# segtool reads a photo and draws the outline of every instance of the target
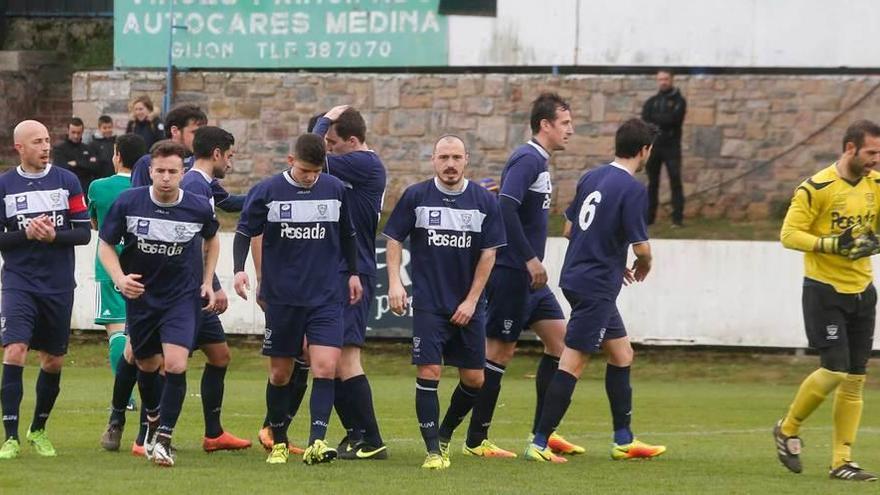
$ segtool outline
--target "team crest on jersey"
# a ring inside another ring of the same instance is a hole
[[[513,324],[513,320],[509,319],[507,319],[503,321],[503,325],[504,331],[502,332],[506,334],[510,333]]]
[[[866,193],[865,195],[865,199],[866,203],[874,203],[875,199],[875,195],[872,193]]]
[[[149,229],[150,221],[145,219],[139,219],[137,224],[136,231],[137,235],[148,235]]]
[[[428,222],[429,226],[441,226],[441,210],[429,210],[429,217]]]
[[[63,206],[61,193],[57,192],[55,192],[50,194],[50,199],[52,203],[53,208],[58,208],[62,206]]]
[[[186,237],[187,231],[187,227],[183,225],[176,225],[174,229],[175,236],[175,240],[177,241],[181,241],[185,239]]]
[[[26,195],[19,195],[21,196],[16,196],[15,201],[15,205],[16,211],[26,210],[28,207],[28,201]]]
[[[463,213],[461,216],[462,222],[464,227],[469,227],[471,226],[472,214],[467,213]]]
[[[839,328],[837,324],[826,325],[826,340],[838,340],[838,332]]]
[[[279,215],[281,219],[292,219],[292,204],[288,203],[281,203],[279,209]]]
[[[327,205],[322,203],[317,205],[316,208],[318,212],[319,218],[326,218],[328,207]]]

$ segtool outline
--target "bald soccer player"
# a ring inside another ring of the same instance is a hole
[[[29,348],[38,352],[40,369],[36,384],[36,398],[33,419],[26,438],[39,456],[56,457],[56,451],[46,434],[46,423],[60,390],[60,375],[68,344],[75,283],[74,274],[74,246],[87,244],[91,239],[90,225],[83,193],[78,178],[71,172],[49,164],[50,140],[47,128],[40,122],[29,120],[20,123],[14,128],[14,145],[20,157],[20,165],[0,176],[0,193],[5,201],[0,220],[0,253],[4,262],[0,278],[2,293],[0,297],[0,336],[4,350],[2,382],[0,386],[0,402],[6,438],[0,450],[0,459],[14,459],[20,455],[20,442],[18,429],[20,406],[23,395],[23,372]]]

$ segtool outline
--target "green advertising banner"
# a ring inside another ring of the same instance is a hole
[[[175,27],[170,47],[175,67],[194,68],[318,68],[444,66],[448,64],[447,19],[437,13],[439,0],[115,0],[114,23],[114,65],[119,68],[143,68],[166,67],[168,60],[170,25]]]

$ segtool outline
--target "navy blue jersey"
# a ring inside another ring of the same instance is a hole
[[[361,274],[376,276],[375,244],[376,234],[383,204],[386,185],[386,170],[378,155],[372,151],[355,151],[344,155],[327,155],[327,172],[343,181],[346,187],[346,198],[357,238],[358,269]],[[330,120],[323,116],[313,130],[316,134],[324,136],[332,124]]]
[[[216,180],[206,175],[198,169],[192,168],[183,175],[179,188],[189,193],[198,195],[208,200],[216,215],[215,200],[213,194],[212,185]],[[199,237],[194,241],[198,244],[192,251],[192,262],[198,266],[202,266],[203,252],[201,237]],[[214,279],[213,289],[216,291],[222,288],[216,275]]]
[[[248,192],[237,231],[249,237],[263,235],[261,299],[268,303],[296,306],[317,306],[341,300],[340,277],[343,255],[341,240],[343,230],[353,235],[345,198],[345,185],[333,176],[322,173],[310,188],[303,187],[292,178],[289,170],[263,180]],[[342,229],[341,224],[348,224],[348,229]]]
[[[212,185],[217,180],[208,176],[199,170],[193,168],[186,172],[180,182],[180,188],[184,190],[201,196],[208,199],[213,209],[215,203]]]
[[[571,238],[567,249],[561,274],[560,287],[581,294],[588,294],[599,298],[616,299],[622,285],[629,244],[646,242],[648,238],[644,216],[647,206],[647,189],[619,164],[611,163],[585,173],[578,183],[574,200],[566,211],[566,217],[572,224]]]
[[[413,271],[413,305],[415,309],[444,314],[453,314],[470,290],[475,270],[483,249],[499,248],[507,243],[497,199],[493,194],[468,181],[460,193],[442,191],[434,178],[408,187],[396,205],[384,229],[383,235],[402,243],[409,236]]]
[[[0,176],[0,193],[5,203],[0,222],[5,232],[25,231],[31,219],[46,214],[54,223],[56,231],[73,229],[72,222],[90,222],[79,179],[72,172],[48,164],[41,173],[27,173],[20,166]],[[14,248],[3,250],[2,255],[4,263],[0,277],[3,289],[17,289],[40,293],[54,294],[72,291],[76,286],[74,275],[74,246],[48,243],[33,240]]]
[[[176,202],[168,204],[159,203],[154,197],[150,186],[125,190],[113,204],[99,232],[100,239],[111,245],[117,245],[122,240],[124,245],[120,260],[123,272],[141,274],[140,282],[145,285],[145,293],[136,300],[138,305],[158,308],[172,304],[180,297],[188,297],[201,286],[203,275],[203,265],[201,253],[192,251],[201,249],[201,238],[209,239],[215,236],[219,226],[209,201],[204,197],[181,190]]]
[[[502,173],[500,195],[510,198],[519,203],[518,216],[529,244],[539,260],[543,260],[548,230],[548,218],[551,201],[552,186],[550,174],[547,168],[549,153],[533,140],[516,149],[510,157]],[[526,260],[509,247],[499,250],[497,261],[498,265],[522,270],[526,270]]]

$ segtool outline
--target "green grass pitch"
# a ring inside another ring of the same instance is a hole
[[[0,462],[0,494],[82,493],[184,493],[188,494],[285,493],[482,493],[759,493],[875,493],[877,485],[862,486],[826,479],[830,452],[830,404],[825,404],[805,427],[804,475],[789,474],[776,462],[770,430],[795,392],[798,381],[817,364],[815,358],[677,351],[648,351],[637,354],[633,383],[635,394],[634,426],[637,434],[646,441],[668,445],[668,454],[653,461],[613,462],[608,458],[610,419],[603,386],[601,362],[591,364],[582,379],[560,432],[587,447],[588,453],[562,465],[537,465],[519,460],[482,460],[463,456],[460,452],[466,421],[455,434],[451,469],[441,472],[424,472],[418,467],[425,456],[414,413],[414,380],[405,345],[387,345],[366,355],[378,416],[391,456],[388,461],[337,461],[331,465],[305,466],[295,457],[287,466],[268,466],[261,448],[207,455],[201,451],[202,421],[198,385],[203,361],[198,355],[191,364],[187,402],[175,435],[179,463],[172,469],[161,469],[125,452],[103,452],[97,442],[106,422],[111,383],[104,347],[95,343],[73,344],[62,379],[62,392],[47,428],[60,456],[53,459],[38,458],[26,444],[18,460]],[[254,346],[237,345],[227,381],[223,417],[226,430],[255,439],[264,413],[265,368]],[[518,356],[507,372],[491,436],[501,446],[522,452],[533,412],[535,353]],[[858,461],[868,469],[880,470],[880,415],[876,412],[880,390],[869,380],[864,417],[856,452]],[[22,413],[22,436],[31,418],[36,368],[31,365],[25,371],[26,389]],[[307,400],[293,425],[291,438],[301,444],[307,435]],[[450,369],[441,383],[441,409],[445,409],[456,379]],[[130,447],[138,420],[131,413],[123,447]],[[341,437],[341,428],[334,416],[328,439],[335,444]]]

